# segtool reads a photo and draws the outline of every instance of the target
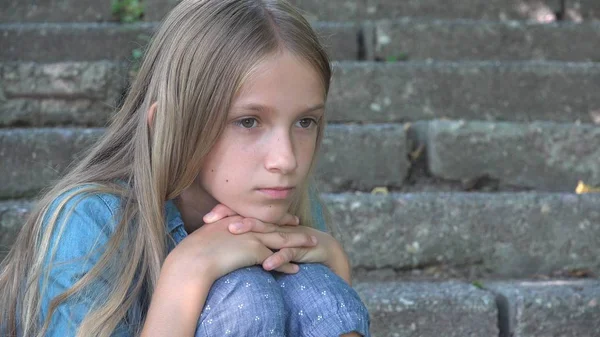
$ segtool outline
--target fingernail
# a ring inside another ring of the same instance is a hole
[[[214,212],[210,212],[208,213],[204,216],[204,220],[209,222],[214,220],[214,219],[216,216]]]
[[[232,223],[234,224],[230,224],[230,228],[234,231],[237,232],[241,231],[242,227],[243,229],[243,224],[241,223]]]
[[[264,265],[265,269],[269,270],[273,269],[273,265],[274,266],[272,261],[265,261]]]
[[[313,244],[317,244],[318,241],[316,237],[315,236],[311,236],[311,240]]]

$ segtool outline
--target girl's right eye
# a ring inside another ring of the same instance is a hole
[[[257,127],[258,123],[257,119],[255,118],[244,118],[234,122],[234,124],[243,128],[249,129]]]

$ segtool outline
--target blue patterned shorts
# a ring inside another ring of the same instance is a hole
[[[302,264],[297,274],[286,274],[265,271],[259,266],[239,269],[218,279],[211,288],[199,321],[195,337],[232,336],[260,337],[264,336],[293,337],[301,336],[328,337],[337,337],[343,334],[355,331],[364,336],[369,336],[369,313],[356,292],[343,280],[322,264]]]

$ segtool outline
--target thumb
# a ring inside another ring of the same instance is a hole
[[[217,204],[210,212],[206,214],[203,218],[204,223],[207,224],[213,223],[230,216],[234,216],[238,214],[237,213],[226,206],[222,204]]]

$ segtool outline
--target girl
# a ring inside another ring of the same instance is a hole
[[[324,106],[331,75],[329,62],[313,31],[300,14],[285,2],[272,0],[184,0],[167,16],[150,44],[140,71],[114,121],[90,154],[43,198],[24,227],[3,265],[0,281],[0,336],[313,336],[368,335],[368,313],[350,286],[348,261],[339,244],[330,235],[314,229],[307,186],[324,128]]]

